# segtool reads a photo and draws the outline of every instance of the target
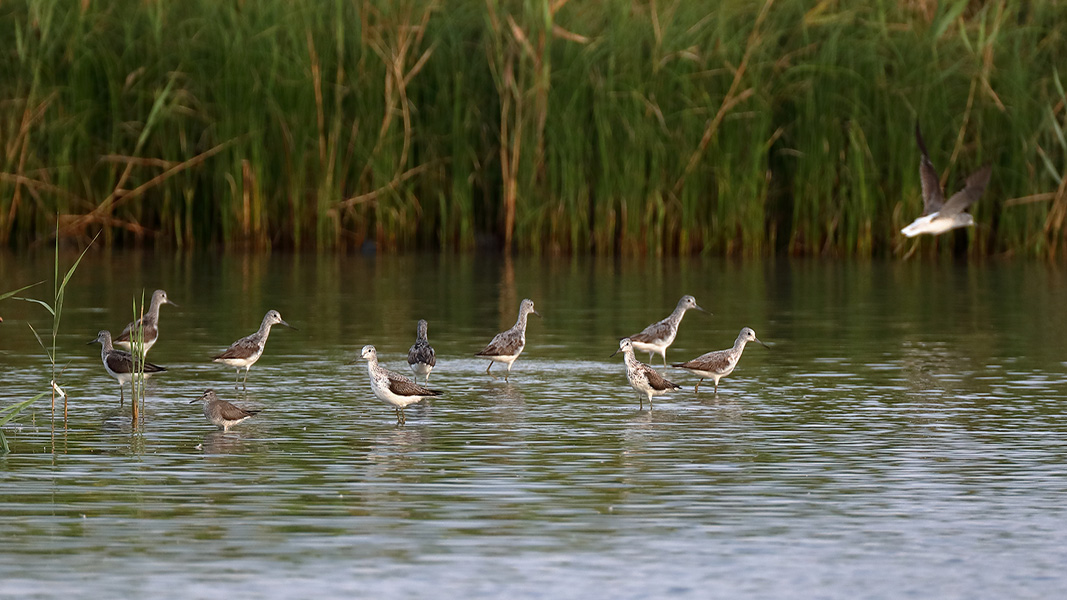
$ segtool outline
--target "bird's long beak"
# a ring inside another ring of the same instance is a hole
[[[698,305],[694,305],[694,308],[709,315],[710,315],[714,314],[704,309]]]
[[[287,321],[282,320],[279,323],[289,328],[295,330],[299,330],[286,322]]]
[[[613,354],[608,357],[611,358],[618,354],[621,350],[621,348],[619,349],[617,349]]]
[[[759,340],[758,338],[754,338],[754,341],[758,343],[764,347],[768,349],[770,349],[770,346]]]
[[[532,310],[531,312],[541,318],[543,318],[541,314],[536,310]]]
[[[174,302],[167,298],[166,303],[172,305],[176,307],[180,307],[181,306]]]
[[[99,338],[94,338],[94,339],[87,342],[86,345],[91,345],[99,342]]]
[[[199,402],[202,401],[203,397],[202,395],[201,397],[200,397],[189,402],[188,404],[194,404]]]

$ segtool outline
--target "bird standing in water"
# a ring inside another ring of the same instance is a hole
[[[641,409],[643,409],[643,402],[646,396],[652,410],[652,400],[653,396],[664,394],[676,389],[682,389],[681,387],[667,380],[653,368],[637,360],[634,354],[632,343],[629,338],[623,338],[619,344],[619,348],[611,356],[615,356],[620,352],[624,352],[624,360],[627,372],[627,378],[631,386],[637,391]]]
[[[705,378],[713,378],[716,394],[718,381],[732,372],[738,363],[747,342],[755,342],[767,347],[764,343],[757,338],[755,332],[751,328],[745,327],[740,332],[732,348],[718,351],[709,352],[685,363],[676,363],[671,366],[686,369],[702,377],[695,387],[695,391],[699,392],[699,386]]]
[[[422,375],[427,383],[430,372],[436,364],[435,351],[429,343],[427,334],[428,324],[426,320],[419,320],[417,326],[417,338],[415,343],[410,347],[408,355],[408,364],[416,376]]]
[[[135,375],[143,372],[145,377],[154,373],[166,371],[165,367],[146,362],[139,358],[135,358],[130,352],[114,348],[110,332],[102,329],[96,337],[87,344],[99,343],[102,345],[101,354],[103,365],[108,374],[117,380],[120,386],[120,406],[124,405],[124,387],[126,383],[131,383],[131,395],[134,391],[133,388]]]
[[[266,314],[258,331],[233,343],[223,352],[213,358],[213,362],[224,364],[235,368],[239,382],[239,372],[242,367],[247,371],[243,382],[246,387],[249,368],[257,362],[262,355],[272,326],[278,324],[295,329],[281,318],[277,310],[269,310]],[[235,388],[239,385],[235,381]]]
[[[152,296],[149,309],[142,317],[128,324],[114,341],[114,345],[131,352],[135,343],[139,346],[143,343],[143,351],[137,352],[140,356],[144,357],[158,339],[159,332],[158,328],[160,307],[164,304],[170,304],[177,307],[178,305],[171,301],[164,290],[156,290]]]
[[[189,403],[204,402],[204,414],[207,419],[225,432],[232,427],[257,414],[262,411],[241,408],[229,402],[219,399],[214,389],[208,389],[201,396]]]
[[[662,320],[647,327],[638,333],[628,337],[634,349],[648,352],[650,363],[654,352],[662,355],[665,367],[667,366],[666,357],[666,349],[673,343],[685,313],[689,309],[695,309],[706,313],[697,303],[694,297],[690,295],[685,295],[680,299],[672,313]]]
[[[526,341],[525,336],[528,315],[532,313],[540,317],[540,313],[535,310],[533,300],[525,299],[521,302],[517,321],[513,327],[496,335],[485,348],[476,354],[476,356],[489,359],[490,363],[486,370],[487,375],[495,361],[507,364],[507,372],[504,377],[506,382],[512,366],[524,349]]]

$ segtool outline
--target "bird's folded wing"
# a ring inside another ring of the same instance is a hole
[[[251,357],[259,350],[259,346],[253,335],[234,342],[229,348],[213,358],[216,359],[242,359]]]
[[[632,342],[651,343],[664,339],[669,335],[670,325],[667,321],[661,321],[648,326],[640,333],[629,336]]]
[[[675,389],[680,387],[666,379],[652,368],[645,366],[645,373],[652,388],[659,391],[671,389]]]
[[[509,330],[496,335],[488,345],[481,351],[476,354],[486,356],[509,356],[514,354],[519,350],[522,340],[520,336]]]
[[[408,378],[392,372],[388,372],[389,389],[393,393],[400,396],[432,396],[439,395],[440,392],[426,388],[417,384],[412,380]]]

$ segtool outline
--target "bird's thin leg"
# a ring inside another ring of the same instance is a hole
[[[125,387],[120,384],[120,407],[121,409],[124,405],[124,388]]]
[[[651,393],[648,397],[649,402],[650,406],[650,413],[653,409],[653,401]]]
[[[715,383],[714,388],[714,392],[717,396],[717,386],[718,380],[716,379],[714,383]]]
[[[663,360],[663,365],[666,369],[667,366],[666,355],[666,350],[664,350],[662,354]]]
[[[694,392],[699,393],[699,387],[702,382],[705,379],[701,378],[697,385],[696,383],[695,390],[696,391]]]
[[[239,388],[240,380],[239,372],[240,372],[239,366],[235,371],[235,389]]]
[[[490,361],[489,365],[488,365],[486,370],[486,374],[490,374],[490,370],[494,363],[494,361]]]

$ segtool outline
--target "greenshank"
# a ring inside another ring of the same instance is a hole
[[[540,317],[540,313],[535,310],[533,300],[525,299],[521,302],[517,321],[514,326],[508,330],[497,334],[484,349],[477,353],[476,356],[491,360],[485,373],[489,374],[494,362],[501,362],[507,364],[507,372],[504,377],[506,382],[512,365],[522,352],[526,343],[525,334],[528,315],[532,313]]]
[[[103,365],[108,374],[118,381],[120,388],[120,406],[124,405],[124,387],[127,383],[131,383],[131,393],[133,393],[134,377],[136,373],[143,372],[146,378],[150,374],[166,371],[167,368],[143,361],[139,358],[135,359],[130,352],[114,348],[110,331],[103,330],[98,333],[97,337],[86,344],[100,343],[102,345],[101,354]]]
[[[628,381],[638,394],[641,409],[643,409],[643,402],[646,396],[652,410],[652,396],[664,394],[676,389],[682,389],[681,387],[667,380],[653,368],[637,360],[635,356],[632,341],[628,338],[623,338],[619,343],[619,348],[610,356],[614,357],[620,352],[624,353]]]
[[[216,392],[212,389],[208,389],[198,398],[189,403],[193,404],[199,402],[204,402],[203,412],[207,419],[225,432],[232,427],[257,414],[262,411],[245,409],[218,398]]]
[[[144,350],[137,353],[142,357],[147,355],[147,353],[156,342],[158,338],[158,323],[160,306],[164,304],[170,304],[177,307],[178,305],[169,300],[166,292],[160,289],[153,293],[148,311],[141,318],[129,323],[114,341],[114,345],[132,352],[133,341],[138,335],[143,335]]]
[[[427,397],[439,396],[442,392],[426,388],[419,385],[411,379],[380,366],[377,359],[376,350],[373,345],[367,345],[362,348],[361,358],[367,360],[371,386],[374,395],[380,400],[394,407],[396,413],[398,425],[404,425],[406,421],[404,413],[404,408]]]
[[[716,393],[719,380],[728,375],[735,369],[744,350],[746,343],[755,342],[767,347],[764,343],[757,338],[755,332],[751,328],[745,327],[740,332],[734,343],[733,347],[728,349],[709,352],[685,363],[674,363],[674,367],[686,369],[701,377],[694,390],[699,393],[699,386],[705,378],[713,379]]]
[[[915,129],[916,140],[922,155],[920,161],[920,178],[924,208],[921,216],[902,229],[901,233],[910,238],[922,234],[939,235],[953,229],[975,225],[973,215],[963,211],[980,198],[990,179],[991,165],[987,164],[970,175],[966,180],[964,188],[945,201],[939,178],[929,156],[917,121]]]
[[[269,310],[266,314],[258,331],[248,336],[242,338],[233,343],[223,352],[213,358],[213,362],[224,364],[235,368],[237,375],[236,388],[240,382],[239,373],[241,368],[245,369],[244,387],[246,387],[249,368],[258,361],[263,352],[272,326],[278,324],[295,329],[281,318],[277,310]]]
[[[436,362],[435,357],[435,351],[429,343],[427,334],[428,324],[427,320],[419,320],[417,326],[417,337],[416,341],[409,350],[407,359],[409,366],[416,376],[421,375],[424,377],[424,381],[428,382],[428,377]]]
[[[634,349],[648,352],[650,363],[654,352],[662,355],[665,367],[667,366],[666,357],[666,349],[673,343],[684,315],[688,309],[695,309],[706,313],[697,303],[694,297],[690,295],[685,295],[680,299],[672,313],[662,320],[647,327],[639,333],[632,335],[628,337]]]

